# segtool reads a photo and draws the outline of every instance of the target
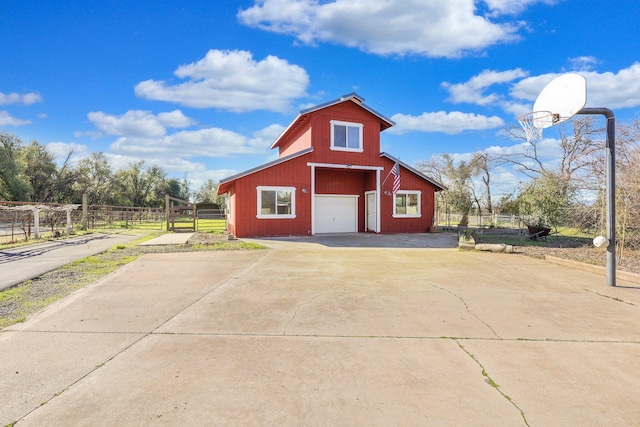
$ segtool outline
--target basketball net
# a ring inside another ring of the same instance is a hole
[[[525,133],[528,143],[537,142],[541,140],[542,136],[542,132],[544,128],[551,126],[557,122],[560,116],[549,111],[535,111],[520,115],[517,119]]]

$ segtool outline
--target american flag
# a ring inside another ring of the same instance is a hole
[[[394,177],[392,190],[393,194],[397,193],[400,188],[400,169],[399,164],[397,161],[391,170],[391,172]]]

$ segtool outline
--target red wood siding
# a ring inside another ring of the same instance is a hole
[[[310,169],[307,165],[310,153],[291,160],[257,172],[238,179],[235,184],[235,211],[235,236],[240,237],[271,236],[306,235],[311,233],[311,180]],[[272,186],[295,187],[295,204],[296,218],[288,219],[257,219],[257,186]]]
[[[314,161],[319,163],[342,164],[365,165],[370,166],[375,165],[379,162],[380,144],[380,119],[367,111],[362,109],[352,102],[345,102],[316,112],[309,120],[313,130]],[[355,152],[331,150],[331,120],[337,120],[363,124],[363,152]]]
[[[381,233],[426,233],[433,223],[434,205],[434,197],[435,187],[417,175],[406,169],[401,167],[400,175],[401,181],[400,191],[404,190],[413,191],[421,191],[420,202],[421,217],[417,218],[393,218],[395,198],[392,193],[393,175],[390,174],[381,190]],[[385,168],[380,180],[383,181],[394,164],[393,162],[387,159],[381,159]]]
[[[307,127],[305,131],[303,128],[304,132],[298,132],[293,140],[286,146],[280,147],[279,156],[281,158],[286,156],[292,154],[296,153],[312,146],[312,129]]]
[[[325,169],[317,168],[316,171],[315,190],[316,194],[336,194],[359,195],[364,194],[364,177],[365,173],[361,171],[347,171],[335,169]]]

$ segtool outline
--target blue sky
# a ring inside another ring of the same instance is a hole
[[[382,149],[412,165],[439,153],[451,153],[463,159],[480,150],[508,150],[517,143],[502,136],[499,131],[516,123],[515,116],[530,110],[538,93],[553,76],[576,71],[588,79],[588,107],[608,107],[622,123],[638,117],[640,107],[640,2],[636,0],[597,1],[593,0],[321,0],[165,1],[49,0],[45,2],[15,0],[0,2],[0,129],[28,141],[36,139],[61,159],[73,148],[75,161],[100,150],[108,155],[115,170],[135,159],[162,166],[170,176],[189,179],[192,192],[208,179],[218,180],[276,158],[269,146],[300,110],[355,91],[374,109],[398,123],[382,134]],[[546,129],[549,162],[553,160],[557,131]],[[509,187],[517,177],[503,169],[494,180]]]

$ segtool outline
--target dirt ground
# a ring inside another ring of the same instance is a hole
[[[515,252],[534,257],[543,258],[546,254],[560,258],[602,266],[606,266],[606,250],[596,248],[592,245],[581,240],[563,239],[559,239],[549,238],[544,246],[534,246],[524,245],[515,247]],[[616,253],[617,269],[623,271],[640,274],[640,251],[627,249],[622,254]]]

